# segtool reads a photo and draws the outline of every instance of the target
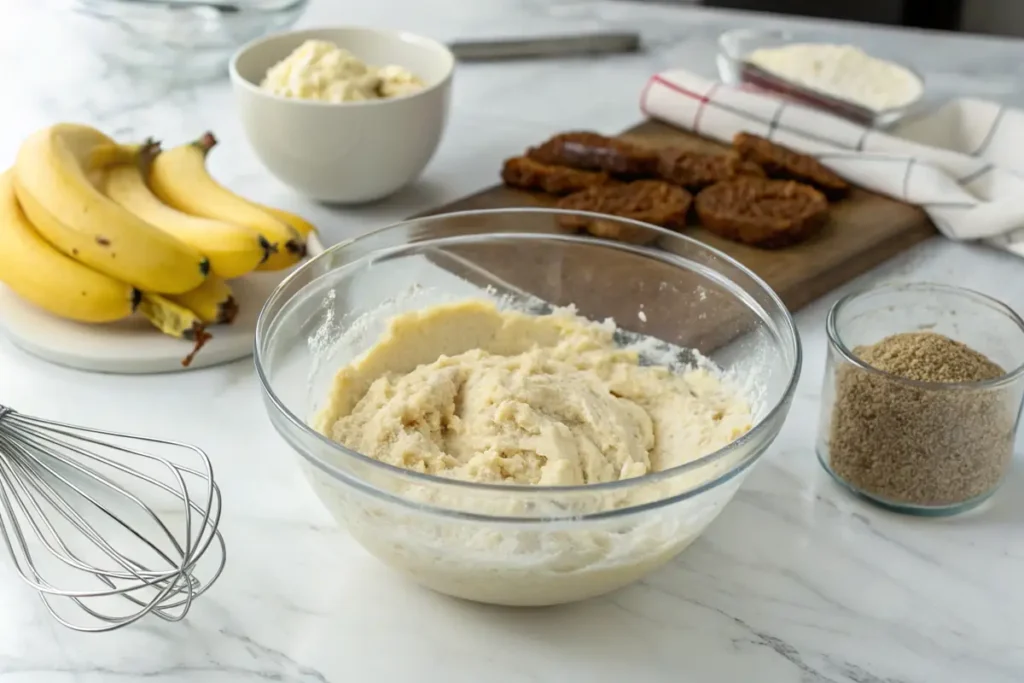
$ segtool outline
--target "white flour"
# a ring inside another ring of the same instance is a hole
[[[811,43],[796,43],[776,48],[757,49],[746,57],[746,61],[770,73],[809,89],[860,105],[874,111],[883,111],[908,105],[920,98],[923,92],[923,85],[919,77],[900,65],[873,57],[854,46]]]

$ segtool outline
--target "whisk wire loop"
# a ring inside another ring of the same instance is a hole
[[[211,460],[202,449],[184,443],[97,429],[29,416],[0,404],[0,535],[20,577],[38,592],[47,610],[62,624],[78,631],[99,632],[124,627],[151,613],[169,622],[184,619],[195,599],[207,591],[222,573],[226,560],[226,546],[218,528],[222,510],[220,489],[215,482]],[[141,449],[152,446],[161,450],[153,453]]]

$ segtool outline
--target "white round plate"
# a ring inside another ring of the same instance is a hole
[[[275,288],[292,269],[278,272],[253,273],[230,282],[240,311],[232,324],[211,327],[212,337],[195,356],[187,369],[180,363],[192,349],[193,343],[161,334],[139,315],[111,324],[89,325],[58,318],[22,300],[0,284],[0,331],[16,345],[31,354],[60,365],[88,371],[123,374],[144,374],[182,371],[212,366],[246,357],[252,353],[257,319],[263,304]],[[324,248],[314,234],[306,241],[309,255],[314,256],[322,252]]]

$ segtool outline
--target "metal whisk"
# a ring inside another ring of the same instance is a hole
[[[195,598],[207,590],[221,574],[226,560],[224,540],[218,530],[222,500],[207,453],[191,445],[88,428],[27,416],[0,404],[0,532],[20,576],[39,593],[49,612],[62,624],[77,631],[102,632],[126,626],[151,613],[169,622],[183,619]]]

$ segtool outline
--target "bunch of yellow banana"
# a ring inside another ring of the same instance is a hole
[[[243,227],[260,236],[263,241],[271,246],[271,252],[260,266],[260,270],[277,270],[289,267],[304,257],[306,252],[304,230],[312,227],[297,217],[247,200],[226,189],[211,178],[206,169],[206,155],[217,143],[212,133],[207,132],[196,141],[160,153],[152,162],[148,177],[149,185],[160,200],[182,213],[234,224]]]
[[[120,144],[92,127],[74,124],[58,124],[34,133],[22,144],[12,169],[0,175],[0,280],[23,299],[55,315],[84,323],[109,323],[139,312],[165,333],[192,341],[196,351],[209,337],[206,326],[232,322],[238,308],[227,281],[255,270],[276,270],[292,266],[304,257],[306,236],[315,229],[299,217],[245,200],[217,183],[206,170],[206,155],[216,142],[209,132],[197,141],[161,152],[157,143]]]

